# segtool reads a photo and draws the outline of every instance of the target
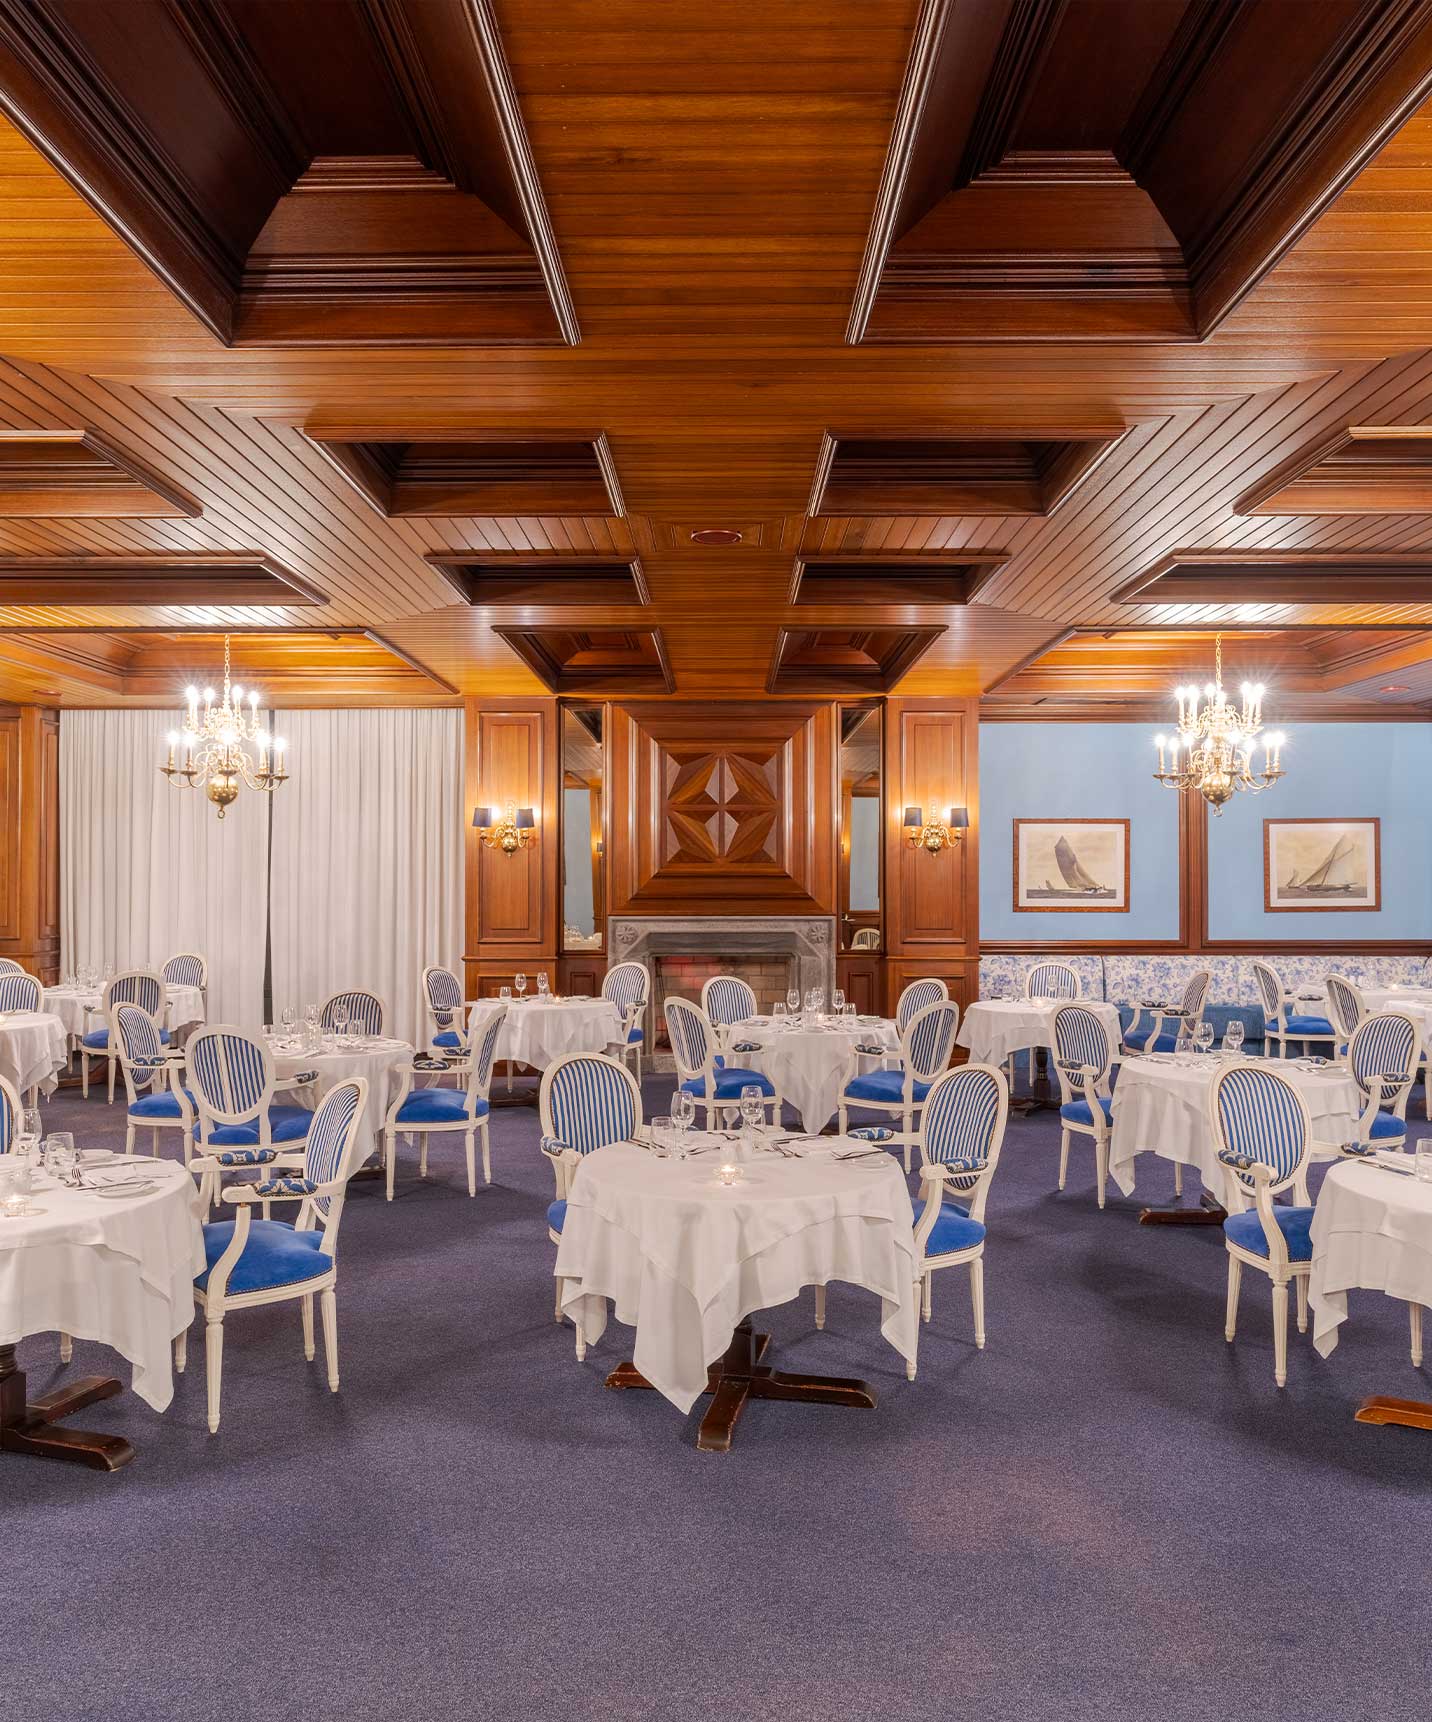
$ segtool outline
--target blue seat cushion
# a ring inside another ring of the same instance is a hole
[[[563,1228],[568,1203],[564,1198],[551,1202],[547,1209],[547,1217],[549,1228],[560,1234]]]
[[[851,1101],[873,1101],[897,1104],[903,1102],[905,1071],[896,1069],[877,1069],[855,1077],[844,1090],[844,1098]],[[924,1100],[933,1084],[916,1080],[912,1086],[913,1098],[917,1101]]]
[[[296,1231],[288,1223],[254,1218],[244,1249],[229,1276],[227,1291],[231,1293],[254,1291],[301,1282],[330,1271],[334,1259],[319,1248],[323,1235],[318,1231]],[[196,1286],[205,1290],[212,1268],[232,1242],[236,1221],[222,1221],[203,1225],[207,1267],[195,1280]]]
[[[942,1255],[970,1248],[981,1242],[986,1236],[986,1229],[984,1225],[969,1218],[967,1209],[951,1200],[941,1202],[939,1214],[935,1221],[926,1244],[926,1255]],[[925,1209],[925,1202],[922,1198],[914,1204],[915,1223],[917,1228]]]
[[[270,1138],[273,1143],[301,1140],[306,1137],[314,1115],[311,1111],[303,1107],[274,1104],[269,1108]],[[255,1146],[259,1144],[259,1126],[256,1122],[236,1125],[215,1125],[207,1137],[207,1144],[214,1147]]]
[[[179,1097],[169,1089],[141,1096],[127,1109],[130,1118],[179,1120],[181,1116]],[[185,1088],[184,1094],[192,1110],[197,1106],[193,1094]]]
[[[639,1027],[633,1027],[629,1033],[628,1038],[628,1044],[635,1044],[644,1042],[644,1031]]]
[[[462,1039],[458,1031],[450,1029],[438,1032],[432,1038],[432,1045],[448,1048],[462,1048]]]
[[[82,1047],[91,1050],[107,1051],[109,1046],[109,1032],[106,1027],[87,1032],[82,1038]],[[160,1030],[161,1043],[168,1045],[172,1039],[169,1030]]]
[[[486,1115],[489,1109],[488,1103],[480,1099],[474,1102],[471,1113],[468,1108],[468,1095],[466,1089],[434,1088],[413,1090],[403,1102],[397,1113],[396,1122],[400,1126],[406,1123],[441,1123],[464,1124]]]
[[[1293,1015],[1288,1018],[1285,1032],[1287,1036],[1295,1038],[1304,1035],[1318,1037],[1333,1037],[1335,1031],[1330,1021],[1324,1017]],[[1266,1022],[1265,1027],[1265,1034],[1271,1034],[1277,1031],[1276,1023]]]
[[[1374,1117],[1371,1124],[1370,1135],[1373,1140],[1404,1137],[1406,1133],[1406,1124],[1404,1120],[1387,1111],[1379,1111]]]
[[[1174,1032],[1166,1031],[1158,1035],[1150,1046],[1149,1039],[1153,1031],[1153,1024],[1147,1024],[1133,1033],[1125,1034],[1124,1039],[1126,1045],[1142,1052],[1154,1051],[1159,1052],[1170,1052],[1176,1050],[1177,1037]]]
[[[1310,1230],[1314,1209],[1310,1207],[1295,1207],[1275,1205],[1273,1211],[1275,1220],[1287,1243],[1288,1254],[1290,1261],[1310,1261],[1312,1254]],[[1257,1211],[1251,1210],[1225,1218],[1223,1229],[1227,1238],[1245,1250],[1266,1258],[1269,1254],[1268,1244]]]
[[[1094,1122],[1090,1106],[1087,1100],[1080,1099],[1060,1106],[1060,1118],[1067,1122],[1080,1124],[1092,1129]],[[1108,1096],[1096,1096],[1107,1121],[1111,1119],[1112,1101]]]
[[[761,1073],[737,1067],[724,1066],[714,1071],[713,1093],[707,1097],[739,1101],[742,1087],[753,1084],[759,1087],[763,1096],[772,1097],[775,1093],[774,1086],[768,1078]],[[681,1085],[683,1091],[698,1096],[704,1095],[703,1078],[691,1078]]]

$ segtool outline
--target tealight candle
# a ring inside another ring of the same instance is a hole
[[[732,1187],[739,1177],[739,1168],[731,1163],[725,1163],[719,1167],[718,1175],[723,1186]]]
[[[0,1210],[5,1218],[10,1219],[24,1217],[28,1207],[28,1201],[25,1195],[13,1192],[6,1195],[0,1206]]]

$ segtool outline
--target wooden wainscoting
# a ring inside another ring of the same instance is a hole
[[[837,982],[848,1002],[853,1002],[858,1014],[885,1014],[884,958],[877,952],[845,953],[837,958]]]
[[[494,978],[497,968],[524,969],[530,976],[544,966],[556,983],[560,893],[558,713],[554,698],[469,701],[465,702],[466,957],[470,983]],[[537,811],[537,843],[513,854],[482,845],[470,823],[474,807],[485,802],[503,808],[509,801]]]
[[[4,814],[0,843],[0,954],[17,961],[47,985],[59,979],[59,836],[58,712],[36,706],[0,706],[0,807]]]
[[[887,954],[893,959],[926,952],[931,957],[954,961],[978,958],[978,704],[975,700],[893,699],[887,703],[885,730],[886,839],[884,876]],[[971,824],[962,840],[935,854],[908,846],[900,824],[906,804],[922,806],[927,817],[943,818],[951,805],[967,807]]]

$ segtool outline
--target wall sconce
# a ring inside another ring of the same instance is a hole
[[[913,848],[921,848],[933,854],[961,840],[970,823],[967,808],[962,806],[950,806],[945,823],[936,820],[926,823],[922,806],[905,806],[903,822],[907,843]]]
[[[494,807],[486,805],[475,807],[471,824],[478,830],[479,840],[489,848],[500,848],[504,853],[512,854],[537,842],[535,813],[531,807],[519,808],[509,801],[501,817],[497,817]]]

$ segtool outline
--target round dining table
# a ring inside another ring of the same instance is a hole
[[[110,1471],[134,1457],[132,1445],[119,1437],[57,1426],[76,1411],[124,1390],[113,1377],[86,1377],[28,1404],[14,1348],[29,1335],[53,1332],[107,1345],[130,1362],[132,1391],[157,1411],[165,1411],[173,1396],[172,1342],[194,1319],[193,1281],[206,1265],[199,1198],[193,1178],[175,1161],[89,1152],[80,1174],[87,1188],[68,1188],[46,1173],[35,1170],[28,1216],[0,1218],[0,1450],[75,1461]],[[9,1189],[11,1168],[0,1161],[0,1186]]]
[[[44,1010],[0,1013],[0,1072],[23,1098],[32,1088],[49,1095],[57,1088],[58,1077],[68,1058],[68,1044],[62,1020],[55,1014]]]
[[[900,1041],[893,1021],[876,1018],[832,1017],[822,1021],[756,1016],[732,1026],[727,1033],[728,1062],[761,1072],[775,1084],[784,1101],[799,1114],[804,1129],[817,1134],[837,1112],[844,1075],[855,1068],[857,1047],[878,1048],[877,1060],[899,1055]],[[734,1047],[754,1044],[755,1052],[737,1051]]]
[[[1043,1001],[1024,999],[981,999],[970,1004],[965,1012],[956,1037],[957,1044],[969,1052],[971,1061],[1001,1066],[1014,1052],[1052,1048],[1054,1014],[1062,1004],[1076,1004],[1096,1015],[1107,1028],[1116,1055],[1121,1043],[1121,1020],[1117,1006],[1103,1001],[1082,999]]]
[[[751,1330],[751,1313],[795,1300],[803,1288],[840,1280],[866,1288],[881,1300],[881,1333],[902,1357],[913,1362],[917,1342],[918,1302],[911,1199],[897,1159],[868,1143],[830,1136],[793,1141],[767,1129],[756,1137],[762,1145],[741,1164],[738,1144],[718,1134],[696,1139],[696,1151],[683,1160],[659,1157],[630,1141],[604,1147],[583,1158],[569,1191],[556,1265],[562,1308],[592,1344],[604,1333],[609,1300],[618,1321],[636,1329],[632,1359],[606,1378],[613,1388],[653,1388],[685,1414],[704,1392],[713,1395],[696,1443],[704,1450],[727,1450],[742,1407],[752,1397],[871,1407],[876,1396],[864,1381],[778,1373],[762,1362],[769,1340]],[[740,1180],[724,1183],[722,1169],[733,1164]]]
[[[317,1075],[311,1094],[315,1105],[339,1082],[358,1077],[366,1078],[370,1090],[357,1136],[362,1148],[352,1164],[362,1167],[377,1151],[379,1133],[400,1085],[402,1069],[414,1058],[414,1048],[410,1043],[389,1037],[350,1037],[344,1042],[334,1035],[325,1035],[320,1050],[304,1051],[302,1036],[274,1035],[268,1043],[278,1077],[285,1080],[310,1071]]]
[[[85,1033],[104,1026],[100,1011],[103,991],[99,988],[83,988],[76,986],[57,986],[43,989],[42,1008],[60,1017],[68,1036],[79,1040]],[[168,1013],[165,1025],[175,1034],[192,1025],[202,1024],[206,1019],[204,995],[198,986],[167,984],[166,989]]]
[[[509,1064],[508,1085],[510,1089],[512,1067],[519,1064],[543,1071],[560,1056],[582,1052],[602,1052],[625,1041],[625,1021],[619,1005],[605,998],[564,998],[529,995],[523,1000],[482,999],[471,1003],[467,1020],[470,1039],[480,1033],[480,1025],[505,1003],[509,1009],[498,1042],[494,1060]]]

